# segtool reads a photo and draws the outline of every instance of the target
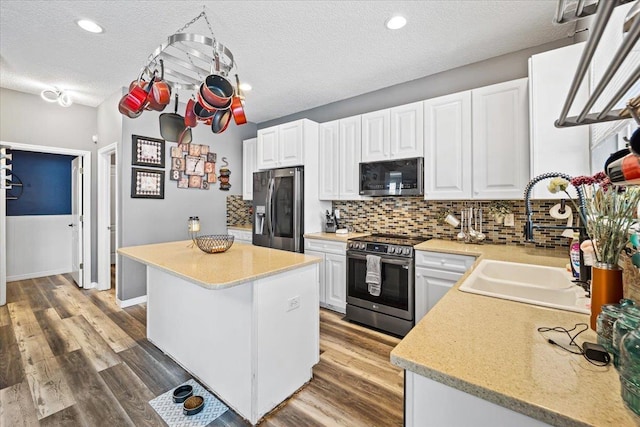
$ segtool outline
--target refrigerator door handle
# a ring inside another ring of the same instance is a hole
[[[273,239],[274,235],[273,218],[273,196],[275,184],[275,178],[271,177],[269,180],[267,195],[267,199],[268,225],[269,234],[270,239]]]

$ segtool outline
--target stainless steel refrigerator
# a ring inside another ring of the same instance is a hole
[[[303,253],[303,217],[303,190],[304,186],[303,167],[294,167],[256,172],[253,175],[253,212],[254,218],[252,243],[256,245]]]

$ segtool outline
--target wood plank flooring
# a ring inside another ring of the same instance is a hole
[[[7,283],[7,305],[0,308],[0,426],[166,426],[164,422],[147,402],[191,378],[189,374],[146,339],[146,306],[142,304],[121,309],[116,303],[113,291],[80,290],[68,274]],[[261,420],[260,425],[272,427],[327,426],[401,426],[403,419],[403,372],[389,363],[389,353],[398,342],[396,338],[343,321],[341,315],[327,310],[320,310],[320,363],[313,368],[313,379],[293,396]],[[212,422],[209,426],[248,426],[247,422],[230,410]]]

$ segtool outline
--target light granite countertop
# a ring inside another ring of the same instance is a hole
[[[304,234],[305,239],[327,240],[334,241],[345,242],[350,239],[369,235],[369,233],[358,233],[350,232],[346,234],[329,233],[322,232],[318,233],[312,233]]]
[[[273,249],[236,242],[225,253],[209,254],[203,252],[196,246],[191,246],[192,241],[177,241],[164,243],[127,247],[118,249],[119,254],[192,282],[202,287],[213,290],[227,288],[239,285],[243,283],[270,276],[311,264],[320,263],[321,259],[316,257],[292,252]]]
[[[563,426],[640,426],[640,418],[627,409],[620,396],[620,381],[613,363],[606,367],[597,367],[588,363],[583,357],[569,353],[549,344],[536,328],[560,326],[570,329],[577,323],[590,323],[588,315],[552,309],[463,292],[458,289],[473,267],[462,278],[410,332],[391,353],[392,364],[552,425]],[[492,259],[564,267],[569,256],[561,252],[502,245],[470,245],[452,241],[431,240],[414,247],[419,250],[475,255],[480,259]],[[596,333],[590,329],[579,336],[578,341],[596,342]],[[560,335],[546,334],[559,342],[564,342]]]

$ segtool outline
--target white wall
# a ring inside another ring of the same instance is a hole
[[[28,216],[15,216],[7,217],[6,223],[7,255],[7,281],[12,281],[71,272],[72,268],[72,229],[68,226],[72,221],[72,215],[30,215]]]
[[[96,108],[74,104],[67,108],[43,101],[38,95],[33,95],[6,89],[0,87],[0,140],[10,142],[90,151],[92,155],[91,198],[91,206],[92,212],[96,211],[96,195],[97,191],[96,174],[97,167],[96,158],[97,147],[92,141],[92,136],[97,133],[97,112]],[[97,255],[96,222],[92,221],[91,231],[92,241],[92,269],[91,273],[92,281],[97,280]],[[32,232],[22,238],[30,239],[35,238]],[[11,251],[10,245],[7,250]]]

